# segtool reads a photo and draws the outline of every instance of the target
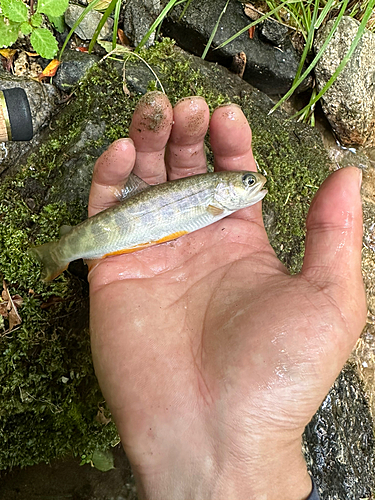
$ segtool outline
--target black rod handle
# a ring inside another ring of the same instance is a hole
[[[0,142],[15,141],[28,141],[32,139],[33,135],[33,131],[32,118],[28,99],[25,91],[21,88],[13,88],[9,89],[0,90]]]

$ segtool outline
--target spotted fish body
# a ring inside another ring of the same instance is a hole
[[[262,199],[267,191],[261,189],[267,180],[260,173],[240,171],[242,172],[225,172],[197,175],[153,186],[147,184],[134,175],[131,175],[125,188],[122,201],[116,206],[107,209],[72,228],[58,241],[30,249],[31,253],[43,264],[42,277],[46,282],[53,279],[66,269],[70,262],[80,258],[87,259],[96,259],[118,254],[137,251],[149,246],[165,242],[209,225],[238,210],[252,205]]]

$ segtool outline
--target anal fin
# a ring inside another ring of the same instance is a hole
[[[148,247],[174,240],[188,233],[188,231],[179,231],[166,236],[158,240],[156,240],[137,245],[133,247],[119,250],[103,255],[102,259],[106,258],[106,257],[119,255],[136,252]]]

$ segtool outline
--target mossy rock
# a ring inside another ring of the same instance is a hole
[[[88,326],[88,288],[82,267],[75,266],[51,283],[45,284],[39,280],[40,267],[25,254],[27,247],[57,238],[60,225],[78,223],[86,217],[88,193],[94,162],[111,141],[127,134],[132,114],[143,90],[155,88],[156,82],[141,61],[130,59],[126,65],[127,83],[132,95],[124,95],[122,77],[122,63],[107,61],[93,68],[77,88],[73,99],[53,122],[46,142],[31,154],[26,165],[20,165],[17,174],[2,181],[0,188],[0,269],[12,295],[18,294],[25,300],[19,311],[23,323],[9,332],[6,319],[0,339],[2,357],[0,363],[0,434],[3,444],[0,448],[0,470],[16,465],[25,466],[69,454],[90,457],[97,450],[103,450],[118,441],[114,424],[96,417],[106,411],[93,370],[90,353]],[[318,133],[278,112],[268,117],[273,102],[267,97],[224,69],[187,55],[167,40],[140,54],[156,71],[172,103],[185,96],[196,94],[206,97],[211,110],[219,104],[232,101],[241,105],[253,129],[253,148],[260,169],[267,177],[268,194],[264,204],[265,219],[271,242],[279,256],[293,272],[298,272],[302,262],[305,220],[310,201],[329,171],[329,162]],[[212,157],[208,151],[208,162],[212,164]]]

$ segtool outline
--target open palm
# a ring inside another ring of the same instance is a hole
[[[349,168],[332,175],[319,190],[309,214],[305,258],[302,273],[291,277],[271,249],[262,221],[260,204],[241,211],[208,227],[171,242],[126,255],[108,258],[96,264],[90,273],[91,321],[92,349],[96,373],[117,425],[124,446],[137,478],[140,494],[147,498],[260,498],[283,500],[280,489],[285,490],[285,499],[306,498],[311,487],[301,454],[301,435],[342,367],[362,329],[366,311],[360,268],[362,222],[357,169]],[[208,105],[200,98],[190,98],[178,103],[173,111],[165,96],[152,92],[141,101],[134,115],[129,140],[116,141],[97,162],[90,197],[90,216],[116,202],[116,196],[131,170],[151,184],[205,171],[203,140],[209,121]],[[251,148],[251,131],[241,109],[232,105],[216,109],[211,119],[210,134],[216,170],[256,170]],[[289,467],[295,474],[281,484]],[[266,463],[258,461],[263,453]]]

